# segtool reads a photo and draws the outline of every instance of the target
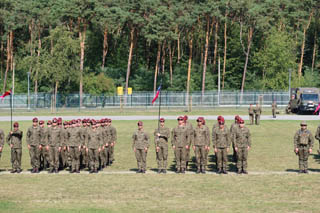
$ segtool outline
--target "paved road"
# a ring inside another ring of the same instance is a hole
[[[272,118],[272,116],[270,115],[262,115],[260,120],[307,120],[305,121],[312,120],[320,120],[320,116],[310,115],[278,115],[276,119]],[[138,115],[140,116],[109,116],[107,117],[113,120],[157,120],[158,116],[142,116]],[[90,117],[91,118],[96,119],[100,119],[104,117],[102,116],[60,116],[65,120],[69,120],[81,118],[81,119]],[[33,116],[14,116],[13,119],[15,121],[30,121],[32,120]],[[38,119],[41,120],[50,120],[54,117],[52,116],[39,116]],[[0,121],[10,121],[10,116],[0,116]],[[216,120],[217,116],[216,115],[212,116],[204,116],[206,120]],[[176,120],[178,116],[162,116],[168,120]],[[234,115],[226,115],[228,116],[224,116],[225,120],[234,120]],[[189,116],[190,121],[191,120],[195,120],[200,116],[196,115],[194,116]],[[245,120],[249,120],[249,116],[240,116]]]

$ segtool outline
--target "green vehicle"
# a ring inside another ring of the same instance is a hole
[[[291,99],[289,102],[287,109],[286,108],[287,113],[291,113],[289,112],[300,114],[306,114],[306,113],[310,114],[314,113],[319,103],[320,99],[319,100],[320,94],[320,89],[316,88],[292,88],[291,91]]]

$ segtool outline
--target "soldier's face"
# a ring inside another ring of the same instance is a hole
[[[164,123],[165,125],[164,121],[160,121],[160,126],[163,127],[164,127]]]
[[[33,122],[33,126],[37,126],[38,124],[38,122]]]
[[[197,119],[197,123],[200,128],[203,124],[202,121],[198,120]]]
[[[224,124],[219,124],[219,128],[222,129],[224,128]]]
[[[57,125],[57,123],[53,123],[53,127],[56,127]]]
[[[51,124],[46,125],[49,127],[51,127]]]
[[[19,128],[20,127],[14,127],[14,131],[17,131]]]
[[[183,125],[184,123],[184,121],[180,119],[179,118],[178,123],[179,125]]]
[[[143,129],[143,125],[138,125],[138,129],[141,130]]]
[[[242,128],[244,127],[244,123],[240,123],[239,125],[241,129]]]
[[[40,127],[43,128],[44,126],[44,124],[41,124]]]
[[[305,125],[301,125],[301,129],[304,130],[308,129],[307,128],[307,126]]]

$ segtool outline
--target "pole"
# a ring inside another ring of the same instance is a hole
[[[292,70],[290,67],[289,72],[289,101],[291,97],[291,74]]]
[[[220,56],[218,56],[218,107],[220,104]]]
[[[159,97],[160,101],[159,99],[159,104],[158,119],[158,133],[160,133],[160,124],[161,108],[161,92],[162,88],[161,88],[162,86],[163,76],[161,72],[161,68],[160,70],[161,65],[160,60],[161,62],[161,57],[160,57],[158,69],[159,69],[158,73],[160,76],[160,80],[161,78],[160,83],[160,88]]]
[[[13,108],[14,100],[13,102],[14,94],[14,90],[15,84],[14,86],[15,78],[15,62],[13,62],[13,69],[12,84],[12,89],[10,95],[10,103],[11,107],[10,105],[11,111],[11,132],[12,130],[12,122],[13,118],[12,120],[13,114]]]
[[[12,92],[11,90],[10,97],[10,104],[11,118],[11,133],[12,131],[12,116],[13,118],[12,113],[13,115],[12,109],[13,105],[12,107],[12,99],[13,97]]]
[[[30,72],[27,72],[28,82],[28,92],[27,103],[28,111],[30,111]]]

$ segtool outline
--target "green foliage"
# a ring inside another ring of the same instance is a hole
[[[85,92],[93,95],[109,94],[114,94],[116,89],[114,83],[112,79],[106,76],[102,73],[95,75],[92,73],[91,73],[84,76],[84,90]]]

